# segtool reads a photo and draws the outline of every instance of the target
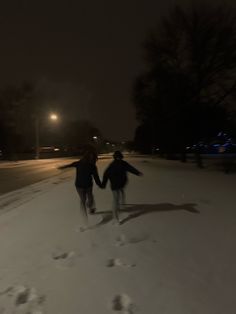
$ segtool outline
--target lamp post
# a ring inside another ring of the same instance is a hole
[[[40,157],[40,151],[39,136],[39,119],[37,116],[35,119],[35,159],[39,159]]]
[[[39,118],[37,115],[35,118],[35,159],[40,159],[40,123]],[[53,121],[57,121],[59,116],[54,113],[52,113],[49,117],[49,119]]]

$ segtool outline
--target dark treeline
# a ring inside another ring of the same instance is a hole
[[[236,96],[236,15],[234,10],[226,6],[211,6],[207,4],[184,9],[178,6],[172,9],[167,16],[160,21],[155,29],[151,31],[143,44],[146,68],[136,79],[133,90],[133,99],[140,124],[136,130],[135,139],[136,148],[143,152],[151,152],[153,147],[159,147],[161,152],[169,154],[177,152],[184,154],[186,146],[192,145],[205,138],[215,136],[220,130],[235,135],[235,113],[234,109]]]

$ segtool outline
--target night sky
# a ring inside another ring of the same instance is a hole
[[[133,139],[136,124],[134,107],[131,102],[131,95],[133,79],[143,67],[142,52],[140,45],[143,41],[147,32],[168,9],[171,4],[189,2],[182,0],[177,1],[169,0],[96,0],[72,1],[40,0],[16,1],[7,0],[0,3],[0,26],[1,48],[0,69],[1,67],[0,82],[2,87],[10,83],[14,84],[26,80],[36,83],[46,96],[44,100],[50,108],[64,108],[69,116],[92,121],[101,131],[105,137],[117,140]]]

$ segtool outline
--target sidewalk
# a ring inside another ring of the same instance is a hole
[[[126,211],[121,214],[125,224],[116,227],[111,224],[109,212],[112,199],[109,189],[103,191],[95,187],[95,195],[99,214],[90,217],[94,228],[83,233],[79,232],[79,201],[73,185],[72,170],[47,183],[26,188],[37,191],[24,203],[12,203],[6,206],[4,214],[0,215],[0,246],[1,250],[0,269],[0,314],[17,314],[106,314],[110,313],[125,314],[212,314],[235,314],[236,303],[234,294],[236,286],[235,219],[235,178],[226,176],[220,173],[213,173],[169,166],[166,161],[145,161],[140,160],[133,163],[145,174],[143,178],[131,177],[128,189]],[[99,161],[100,172],[106,165],[107,161]],[[10,210],[11,206],[18,207]]]

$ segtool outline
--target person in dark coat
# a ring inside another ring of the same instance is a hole
[[[97,158],[97,154],[93,152],[86,152],[82,158],[78,161],[74,162],[70,164],[59,167],[59,169],[71,168],[72,167],[76,168],[75,186],[80,198],[80,207],[82,215],[84,219],[85,228],[88,228],[88,224],[87,207],[89,210],[89,214],[93,214],[96,210],[94,198],[92,190],[93,188],[93,179],[98,186],[102,188],[102,185],[98,173],[96,165]]]
[[[102,187],[103,188],[105,188],[108,181],[109,179],[111,188],[113,195],[113,215],[114,221],[116,221],[119,225],[120,223],[118,212],[120,208],[121,204],[125,204],[125,194],[124,189],[128,181],[127,174],[128,172],[139,176],[143,174],[127,162],[123,160],[123,155],[120,151],[116,151],[113,155],[114,160],[108,167],[105,171],[103,176]]]

